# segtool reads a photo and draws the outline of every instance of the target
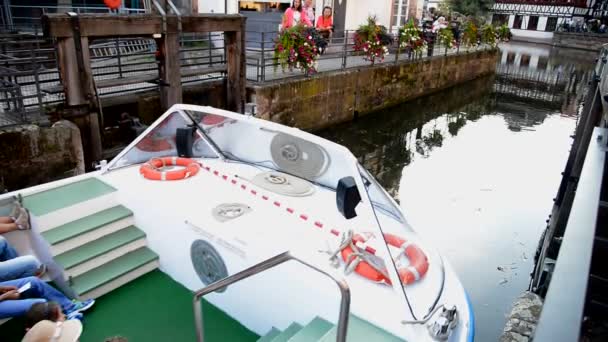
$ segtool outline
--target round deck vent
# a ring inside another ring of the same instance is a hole
[[[325,150],[319,145],[291,135],[283,133],[278,133],[273,138],[271,142],[271,152],[272,158],[276,165],[283,171],[308,179],[314,179],[322,175],[326,170],[329,165],[329,159]]]
[[[195,271],[203,283],[203,284],[208,285],[228,276],[227,268],[222,258],[215,248],[209,243],[203,240],[195,240],[191,246],[191,258]],[[217,292],[224,292],[227,288],[225,287],[218,290]]]
[[[258,174],[252,179],[252,183],[260,187],[272,192],[283,195],[297,197],[302,197],[312,195],[315,190],[314,185],[305,180],[286,174],[274,171],[269,172],[265,172]]]
[[[251,211],[251,207],[244,204],[238,203],[224,203],[226,204],[221,204],[216,207],[212,209],[212,214],[215,219],[221,222],[224,222],[233,219],[237,218]]]

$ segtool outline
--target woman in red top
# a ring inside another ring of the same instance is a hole
[[[332,8],[328,6],[324,7],[322,16],[319,17],[316,23],[316,28],[320,35],[325,38],[326,41],[329,40],[330,36],[333,31],[333,27]],[[321,54],[324,54],[327,43],[326,42],[325,46],[321,47]]]
[[[306,26],[313,26],[302,7],[301,0],[295,0],[292,2],[292,6],[287,9],[283,17],[282,26],[283,29],[289,28],[295,26],[299,24]]]
[[[332,8],[328,6],[324,7],[322,16],[319,17],[316,24],[316,27],[320,34],[326,38],[329,38],[330,33],[333,31],[333,27]]]

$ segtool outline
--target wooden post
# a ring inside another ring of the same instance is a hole
[[[243,102],[245,98],[245,20],[241,20],[241,31],[231,31],[225,32],[225,42],[227,58],[227,109],[230,110],[241,113],[243,112]]]
[[[88,38],[84,37],[81,38],[82,54],[82,58],[84,62],[82,75],[79,69],[77,59],[78,59],[73,37],[58,39],[57,45],[58,63],[59,70],[64,89],[66,100],[66,105],[71,106],[88,105],[93,97],[94,91],[92,83],[92,76],[90,64],[90,56],[89,51]]]
[[[90,59],[88,37],[81,37],[82,66],[83,70],[79,70],[78,54],[76,50],[74,37],[60,38],[57,43],[58,63],[60,75],[64,87],[65,99],[67,107],[64,114],[65,117],[73,121],[78,127],[80,131],[85,159],[85,167],[87,171],[93,169],[93,163],[101,159],[102,155],[102,147],[101,136],[98,117],[97,113],[91,113],[89,109],[96,107],[93,83],[93,78],[90,65]]]
[[[177,29],[177,21],[175,17],[169,17],[167,21],[167,31],[160,40],[161,44],[162,63],[160,78],[169,85],[163,86],[162,84],[160,90],[161,96],[161,104],[163,111],[166,110],[174,104],[182,102],[182,89],[181,80],[179,42],[179,33]]]

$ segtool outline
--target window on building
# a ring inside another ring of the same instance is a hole
[[[516,15],[514,19],[513,28],[516,29],[521,29],[522,23],[522,19],[523,19],[521,15]]]
[[[402,26],[406,23],[407,19],[407,15],[406,17],[407,12],[408,0],[393,0],[393,16],[391,20],[391,25],[394,26]]]
[[[527,30],[537,30],[539,18],[539,16],[530,16],[529,19],[527,27]]]
[[[537,65],[537,69],[542,70],[546,70],[548,66],[548,57],[539,57],[538,63]]]
[[[499,26],[509,22],[508,21],[509,16],[505,14],[493,14],[492,20],[492,24],[495,26]]]
[[[510,52],[507,54],[507,58],[506,63],[508,65],[513,65],[515,61],[516,55],[514,52]]]
[[[530,63],[531,56],[526,54],[522,54],[521,57],[519,66],[522,67],[528,67]]]
[[[549,17],[547,21],[546,27],[545,31],[551,32],[555,31],[557,27],[557,23],[558,19],[557,17]]]

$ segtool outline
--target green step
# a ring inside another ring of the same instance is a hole
[[[31,211],[34,215],[39,216],[82,202],[116,191],[116,189],[94,177],[47,190],[23,197],[23,205]]]
[[[349,342],[365,342],[369,341],[380,342],[402,342],[405,341],[384,330],[354,315],[350,315],[346,340]],[[330,331],[317,341],[322,342],[332,342],[336,341],[337,328],[335,325]]]
[[[281,333],[281,331],[274,327],[270,329],[270,331],[263,336],[258,339],[257,342],[269,342],[271,341]]]
[[[308,324],[293,336],[288,342],[307,342],[316,341],[327,333],[333,326],[331,323],[319,317],[316,317]]]
[[[158,255],[146,247],[141,248],[126,254],[103,265],[76,277],[72,278],[72,287],[77,294],[81,295],[97,288],[150,262],[158,259]]]
[[[106,225],[133,215],[133,212],[122,205],[117,206],[113,207],[79,219],[54,228],[48,231],[43,232],[42,236],[52,245],[71,239]]]
[[[286,342],[302,328],[303,327],[299,324],[294,322],[286,329],[273,339],[272,338],[271,342]]]
[[[135,226],[130,226],[120,230],[91,242],[85,244],[77,248],[61,254],[55,257],[55,261],[65,269],[69,269],[127,244],[145,237],[147,235]]]

